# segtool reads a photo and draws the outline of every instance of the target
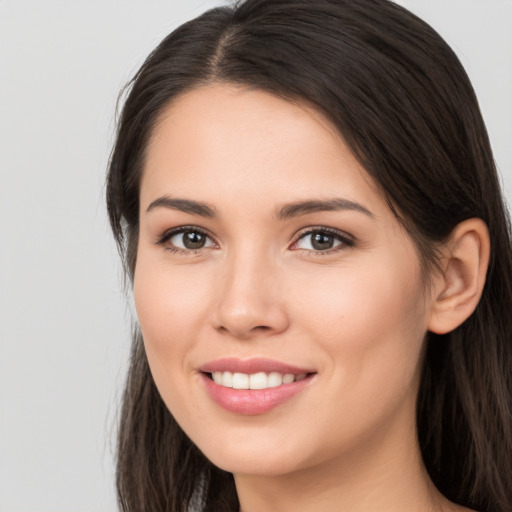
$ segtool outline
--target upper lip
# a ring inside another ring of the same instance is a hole
[[[289,374],[300,375],[306,373],[314,373],[315,371],[309,368],[304,368],[292,365],[275,360],[263,358],[241,359],[231,357],[227,357],[214,360],[203,365],[198,370],[205,373],[222,372],[226,372],[252,374],[262,372],[268,373],[275,372],[285,374]]]

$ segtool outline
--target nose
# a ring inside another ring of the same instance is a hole
[[[280,286],[280,272],[277,264],[267,257],[254,253],[250,254],[246,252],[232,257],[226,263],[226,268],[219,275],[218,301],[216,309],[215,320],[216,329],[220,332],[229,334],[239,339],[248,339],[259,336],[270,336],[283,332],[288,328],[289,320],[285,305],[286,299]]]

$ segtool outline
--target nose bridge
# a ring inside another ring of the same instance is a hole
[[[225,267],[219,277],[219,292],[217,318],[217,328],[240,338],[246,338],[259,333],[277,333],[285,329],[288,324],[284,300],[280,293],[279,282],[279,269],[276,259],[268,249],[253,244],[234,248],[227,257],[224,263]]]

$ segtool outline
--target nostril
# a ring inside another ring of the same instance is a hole
[[[234,333],[238,337],[243,339],[247,339],[251,337],[251,335],[261,333],[267,333],[272,331],[272,327],[264,325],[260,325],[244,329],[238,326],[234,326],[228,327],[223,325],[219,325],[217,329],[220,333]]]

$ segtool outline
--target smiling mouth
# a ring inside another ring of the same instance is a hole
[[[267,413],[305,391],[311,385],[318,373],[315,369],[291,365],[280,361],[264,358],[241,359],[229,357],[219,359],[203,365],[199,369],[206,393],[217,405],[231,413],[246,415],[257,415]]]
[[[273,372],[268,373],[264,372],[260,372],[249,374],[237,372],[221,371],[215,371],[213,372],[205,372],[206,376],[218,385],[226,388],[230,388],[242,390],[263,390],[277,387],[289,384],[303,380],[313,374],[305,373],[298,374]]]

